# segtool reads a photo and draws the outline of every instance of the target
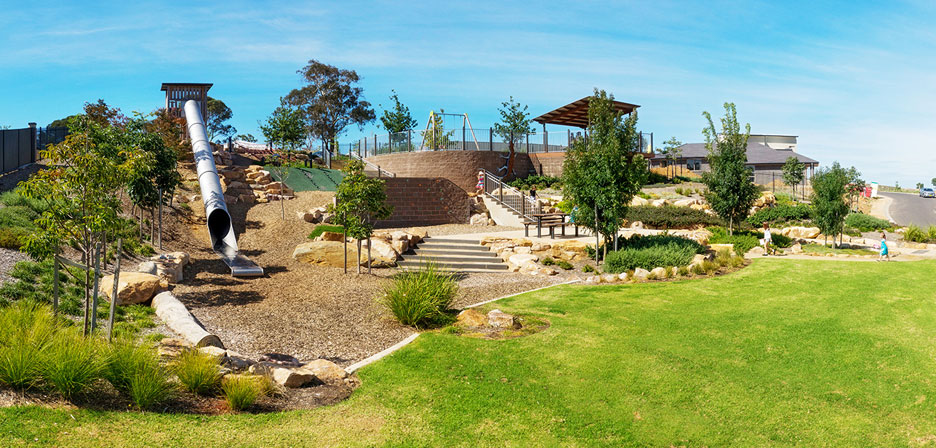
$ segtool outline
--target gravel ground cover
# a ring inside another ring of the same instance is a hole
[[[26,255],[18,251],[9,249],[0,248],[0,283],[12,280],[12,277],[9,276],[9,273],[17,262],[24,261],[28,259]]]
[[[251,357],[267,353],[285,353],[303,360],[325,358],[346,366],[382,350],[412,334],[413,330],[398,323],[375,302],[381,283],[389,281],[396,269],[374,269],[374,275],[358,275],[352,267],[347,275],[339,268],[316,266],[297,262],[291,257],[295,246],[303,242],[315,226],[296,218],[296,212],[331,203],[333,192],[297,192],[297,198],[285,202],[286,220],[282,219],[281,203],[275,202],[250,206],[234,205],[230,207],[239,237],[238,242],[242,252],[265,269],[265,277],[239,279],[231,277],[227,268],[207,247],[207,233],[202,224],[193,223],[188,226],[191,235],[188,241],[177,240],[190,253],[193,265],[186,268],[184,282],[174,287],[174,292],[209,331],[216,333],[229,348]],[[455,303],[458,307],[536,288],[563,280],[559,278],[539,278],[509,273],[467,275],[460,278],[460,291]],[[511,229],[492,226],[445,225],[426,228],[432,236]],[[192,209],[199,213],[201,205],[193,203]]]

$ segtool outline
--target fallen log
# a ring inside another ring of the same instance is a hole
[[[159,293],[152,298],[152,306],[155,310],[158,317],[164,321],[170,329],[180,334],[183,338],[197,347],[212,346],[224,349],[223,344],[219,337],[206,331],[195,319],[189,312],[185,306],[169,291]]]

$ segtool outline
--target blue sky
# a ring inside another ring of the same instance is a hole
[[[392,88],[423,125],[430,109],[468,113],[475,127],[486,128],[498,118],[497,107],[510,95],[527,105],[534,116],[589,94],[595,86],[608,90],[620,100],[639,104],[640,128],[655,135],[657,145],[672,135],[685,142],[702,141],[703,109],[719,116],[723,101],[736,102],[741,120],[751,123],[753,133],[798,134],[800,151],[826,165],[834,161],[858,167],[868,180],[909,185],[936,177],[936,57],[936,2],[749,2],[437,2],[261,2],[257,1],[145,2],[18,2],[0,0],[0,125],[19,127],[32,120],[41,124],[77,112],[83,103],[101,98],[125,111],[150,111],[162,105],[161,82],[212,82],[211,96],[224,100],[233,110],[237,130],[257,133],[257,121],[266,117],[286,92],[300,84],[296,71],[312,58],[359,72],[369,102],[386,105]],[[362,135],[353,128],[342,141]]]

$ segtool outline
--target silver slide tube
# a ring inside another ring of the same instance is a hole
[[[212,150],[208,139],[204,122],[201,116],[199,104],[194,100],[187,100],[184,107],[189,136],[191,140],[201,194],[203,199],[212,248],[221,255],[231,257],[235,256],[238,250],[236,238],[233,228],[231,217],[227,209]]]

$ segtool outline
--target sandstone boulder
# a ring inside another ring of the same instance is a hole
[[[482,327],[488,324],[487,316],[473,308],[469,308],[462,311],[457,315],[456,326],[469,327]]]
[[[269,376],[273,381],[282,386],[292,388],[296,388],[304,386],[316,380],[315,374],[311,371],[306,369],[300,368],[273,367],[269,369]]]
[[[666,274],[666,269],[662,267],[656,267],[650,271],[650,274],[653,274],[657,279],[665,278]]]
[[[479,213],[471,216],[469,222],[470,225],[487,225],[488,221],[487,215]]]
[[[137,268],[137,272],[145,273],[149,274],[156,275],[157,271],[157,265],[152,261],[144,261],[139,264]]]
[[[644,228],[644,224],[640,221],[634,221],[628,225],[628,228],[633,229],[642,229]]]
[[[673,202],[673,205],[679,207],[689,207],[694,204],[695,204],[695,200],[691,199],[684,199]]]
[[[164,360],[169,360],[174,359],[180,355],[185,351],[193,348],[192,345],[183,339],[166,337],[166,338],[161,339],[158,345],[158,355]]]
[[[613,283],[619,280],[619,279],[618,275],[612,274],[603,274],[602,273],[601,278],[602,283]]]
[[[312,241],[299,244],[295,249],[293,254],[293,258],[304,263],[323,265],[337,267],[344,267],[344,244],[339,241]],[[354,266],[355,251],[349,247],[349,266]]]
[[[320,382],[331,385],[340,384],[348,377],[348,373],[342,368],[333,362],[323,359],[318,359],[305,364],[301,370],[310,371]]]
[[[634,196],[631,201],[630,204],[632,206],[639,206],[646,205],[650,202],[648,200],[638,196]]]
[[[821,230],[817,227],[807,227],[796,226],[792,227],[788,227],[781,230],[781,234],[788,237],[792,238],[803,239],[811,239],[819,237]]]
[[[488,322],[493,328],[506,329],[517,329],[521,328],[521,324],[517,318],[511,314],[505,313],[498,309],[496,309],[489,312],[487,316]]]
[[[162,289],[162,285],[158,276],[151,274],[136,272],[121,272],[119,278],[118,289],[116,303],[118,305],[136,304],[145,302],[149,300],[158,292]],[[108,275],[101,279],[100,287],[102,292],[109,298],[113,294],[114,282],[114,275]]]
[[[334,241],[343,242],[344,234],[336,232],[325,231],[320,235],[316,238],[316,241]]]
[[[643,280],[645,280],[650,273],[651,272],[647,270],[642,268],[637,268],[634,270],[633,277],[634,279]]]
[[[790,252],[793,254],[801,254],[804,252],[801,244],[797,242],[790,247]]]
[[[362,240],[362,265],[366,265],[367,250],[368,244],[370,244],[371,250],[370,249],[371,263],[371,267],[386,267],[395,266],[399,256],[389,242],[381,238],[375,238],[371,237],[370,243],[366,240]]]
[[[664,199],[656,199],[650,202],[650,204],[654,207],[661,207],[665,205],[667,205],[667,201]]]

